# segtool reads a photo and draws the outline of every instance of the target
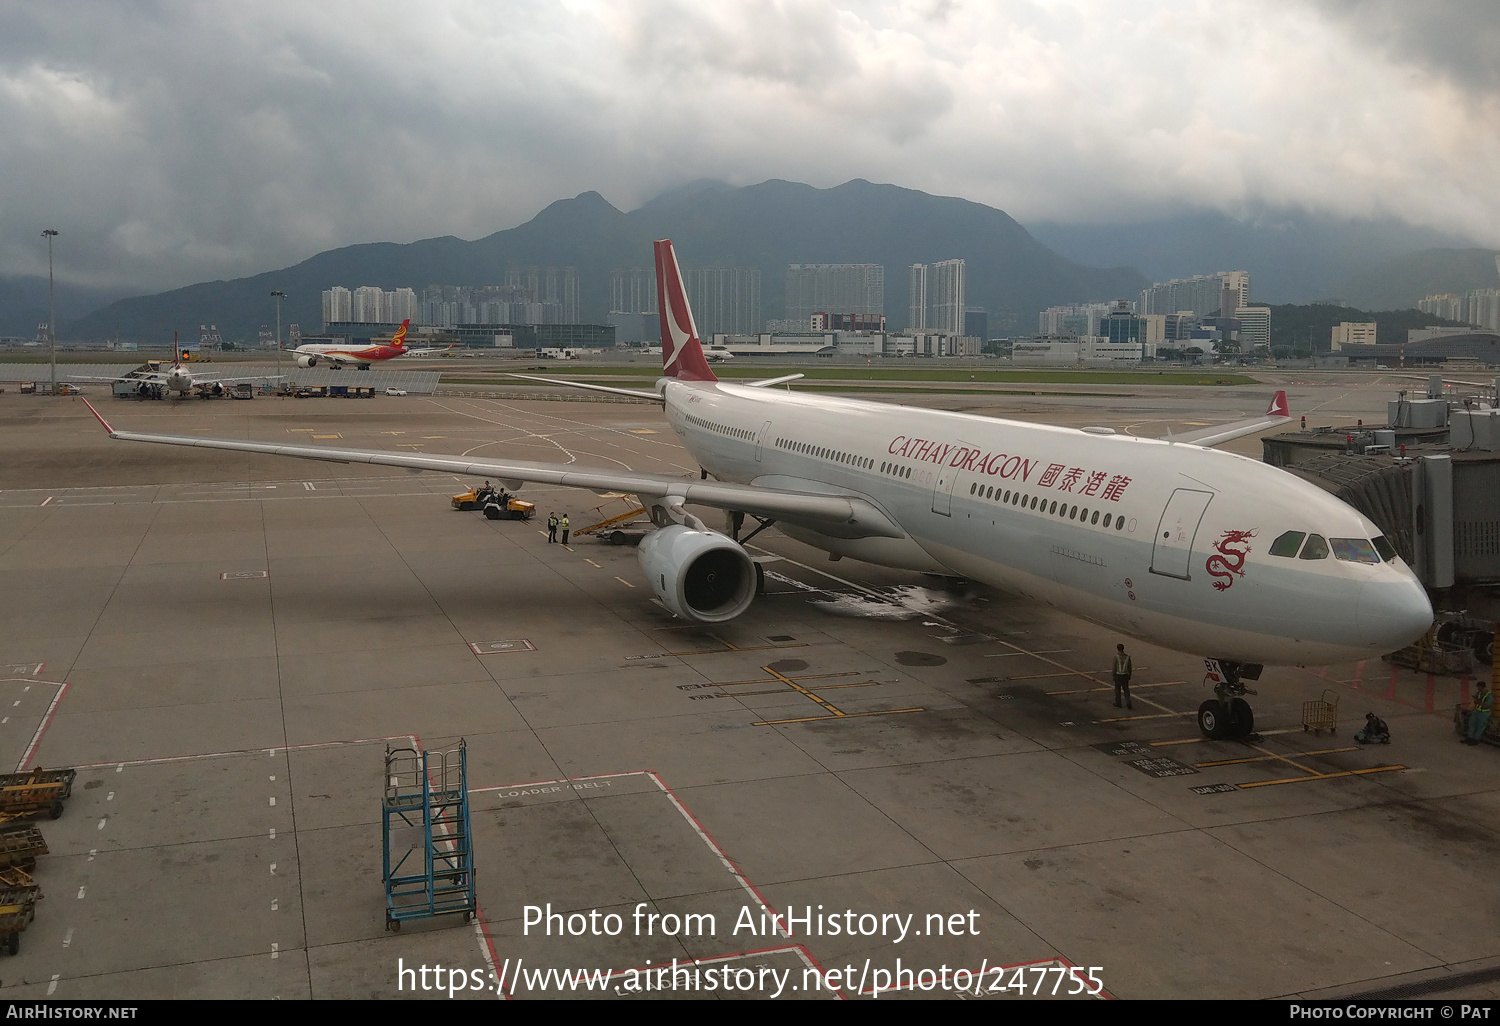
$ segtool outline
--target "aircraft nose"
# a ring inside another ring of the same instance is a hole
[[[1356,621],[1363,635],[1370,640],[1384,642],[1388,650],[1395,650],[1413,642],[1431,627],[1434,616],[1432,605],[1424,589],[1414,577],[1405,577],[1367,582],[1360,591],[1356,611]]]

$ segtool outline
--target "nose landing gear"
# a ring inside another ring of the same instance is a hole
[[[1214,685],[1215,698],[1201,703],[1197,715],[1200,733],[1211,739],[1242,739],[1254,733],[1254,717],[1250,704],[1241,696],[1258,694],[1255,690],[1246,686],[1242,680],[1258,680],[1263,667],[1259,664],[1248,664],[1227,660],[1206,659],[1205,663],[1207,668],[1206,682]]]

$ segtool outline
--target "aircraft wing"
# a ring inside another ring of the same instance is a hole
[[[124,375],[113,377],[68,375],[68,381],[109,382],[140,382],[150,384],[160,384],[165,382],[166,375],[155,372],[143,372],[133,375]]]
[[[1179,434],[1166,436],[1164,440],[1209,447],[1275,426],[1283,426],[1291,421],[1286,391],[1278,391],[1273,398],[1265,414],[1259,417],[1204,428]]]
[[[575,468],[563,465],[470,458],[465,456],[291,445],[189,436],[148,434],[116,430],[85,400],[86,404],[113,439],[266,454],[348,464],[363,463],[500,480],[513,489],[525,482],[586,489],[598,492],[622,492],[665,499],[668,506],[690,503],[812,525],[827,533],[843,537],[904,537],[906,533],[874,505],[859,496],[800,491],[603,468]]]
[[[266,374],[259,375],[236,377],[206,377],[200,381],[194,374],[195,384],[210,384],[214,383],[225,384],[250,381],[279,380],[283,379],[286,375]]]

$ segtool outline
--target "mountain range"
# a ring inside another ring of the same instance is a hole
[[[217,323],[224,338],[251,338],[275,317],[270,290],[287,292],[282,321],[310,327],[321,324],[321,292],[335,285],[424,288],[428,284],[487,285],[502,282],[506,269],[528,266],[572,266],[578,271],[580,318],[603,322],[609,307],[609,272],[618,268],[651,266],[651,240],[672,237],[683,266],[747,266],[760,268],[763,317],[781,316],[787,264],[837,262],[879,263],[886,268],[886,311],[894,327],[905,323],[907,265],[960,257],[966,260],[966,303],[1012,319],[1027,331],[1038,310],[1059,303],[1133,298],[1149,281],[1131,268],[1098,269],[1073,262],[1045,247],[1005,212],[973,202],[857,180],[827,190],[773,179],[744,189],[706,181],[668,192],[629,213],[620,212],[595,191],[553,203],[525,224],[470,242],[447,236],[406,244],[362,244],[324,252],[294,266],[239,279],[198,284],[160,294],[121,300],[63,325],[64,337],[163,341],[174,329],[191,338],[199,323]]]
[[[1239,220],[1210,210],[1121,225],[1037,223],[1029,230],[1002,211],[979,203],[856,179],[828,190],[776,179],[743,188],[705,179],[668,191],[627,214],[593,191],[555,202],[524,224],[471,241],[448,236],[407,243],[358,244],[320,253],[296,265],[243,278],[197,284],[154,295],[132,297],[59,286],[61,337],[165,342],[174,330],[191,340],[199,324],[216,323],[224,337],[252,339],[276,318],[270,290],[286,292],[282,323],[300,323],[308,334],[321,326],[321,292],[335,285],[385,288],[498,284],[511,267],[571,266],[578,270],[580,319],[602,322],[609,308],[610,271],[651,265],[651,239],[672,237],[684,267],[751,266],[761,270],[762,315],[782,316],[786,266],[791,263],[877,263],[886,267],[886,315],[894,328],[906,324],[907,265],[960,257],[966,260],[966,304],[987,309],[994,334],[1030,332],[1038,310],[1061,303],[1131,299],[1150,282],[1234,268],[1250,271],[1254,301],[1287,304],[1330,299],[1367,310],[1406,308],[1427,293],[1495,286],[1493,251],[1467,248],[1468,240],[1393,220],[1346,220],[1294,211],[1264,212]],[[45,279],[0,278],[0,334],[32,335],[45,315]]]

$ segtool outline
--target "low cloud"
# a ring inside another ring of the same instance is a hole
[[[991,203],[1022,219],[1128,221],[1190,207],[1240,211],[1288,206],[1351,217],[1394,217],[1499,244],[1500,84],[1492,19],[1479,0],[1422,5],[1344,0],[1085,0],[838,4],[811,0],[749,0],[743,3],[396,3],[113,3],[61,0],[0,10],[0,274],[45,271],[41,228],[56,227],[59,272],[74,282],[151,290],[282,266],[336,245],[452,234],[471,239],[523,222],[552,200],[595,188],[623,210],[695,177],[748,184],[776,176],[825,186],[860,177]]]

